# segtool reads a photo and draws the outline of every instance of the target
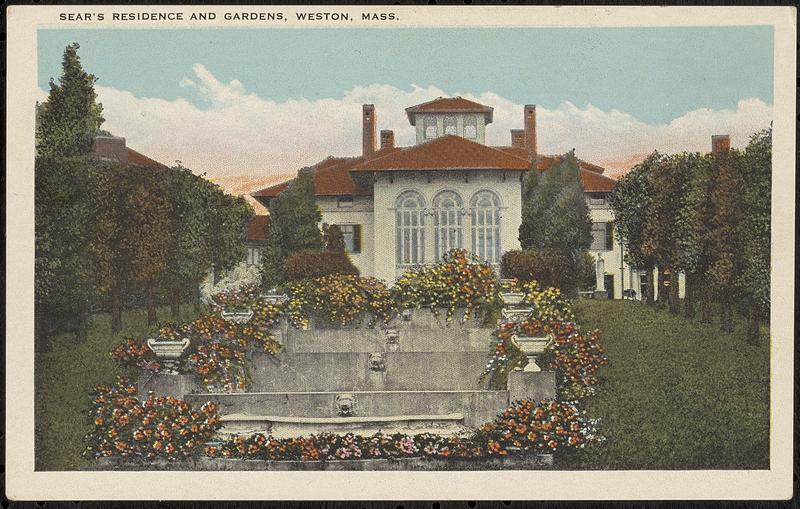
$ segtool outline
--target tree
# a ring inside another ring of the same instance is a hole
[[[614,212],[615,228],[618,239],[626,244],[625,260],[629,265],[640,270],[645,270],[649,281],[647,294],[642,297],[649,304],[653,304],[653,296],[652,285],[655,262],[654,258],[642,249],[645,242],[645,226],[647,222],[647,211],[649,207],[652,193],[649,175],[655,166],[659,165],[663,156],[656,151],[643,161],[632,168],[626,175],[619,179],[617,184],[610,196],[610,203]]]
[[[522,221],[519,230],[519,240],[524,250],[549,250],[566,257],[570,265],[570,272],[577,273],[585,260],[585,254],[591,243],[592,238],[591,229],[592,225],[587,204],[582,189],[579,163],[573,152],[569,152],[547,172],[540,172],[535,166],[530,169],[525,178],[523,185]]]
[[[98,103],[94,87],[97,78],[83,70],[77,51],[80,47],[77,42],[65,47],[62,64],[62,72],[58,85],[51,78],[48,99],[39,106],[36,132],[37,150],[40,155],[55,157],[66,157],[85,154],[90,152],[96,134],[104,120],[102,116],[102,105]]]
[[[267,233],[266,245],[262,258],[262,284],[267,288],[273,288],[287,281],[284,269],[287,256],[305,250],[319,250],[323,248],[323,241],[318,225],[321,220],[321,213],[314,198],[314,188],[313,173],[302,168],[295,179],[274,199],[270,209],[270,223]]]
[[[170,199],[169,222],[170,239],[168,244],[163,282],[169,296],[172,318],[178,320],[183,293],[198,286],[209,269],[211,258],[211,229],[206,208],[207,194],[214,191],[203,178],[194,174],[179,163],[164,173],[168,195]]]
[[[209,265],[213,272],[215,283],[220,278],[222,274],[241,263],[245,256],[244,235],[247,226],[254,214],[253,208],[243,197],[226,194],[215,184],[206,181],[210,192],[207,196],[207,223],[209,227],[209,250],[210,256]]]
[[[156,306],[156,290],[166,268],[167,249],[170,241],[169,218],[170,206],[165,184],[163,171],[124,166],[124,178],[120,179],[119,184],[125,191],[121,208],[121,223],[123,235],[120,236],[119,246],[123,254],[124,263],[116,269],[124,268],[129,276],[131,284],[143,292],[147,308],[148,326],[157,323]]]
[[[35,162],[35,323],[37,338],[42,340],[54,330],[74,330],[79,340],[86,339],[88,318],[94,287],[95,264],[91,254],[92,225],[95,219],[91,200],[87,199],[86,191],[90,186],[89,161],[83,157],[60,158],[38,157]]]
[[[737,275],[736,283],[743,311],[748,318],[748,340],[754,344],[759,338],[759,323],[769,319],[770,303],[770,276],[771,184],[772,127],[754,134],[746,148],[741,163],[742,187],[739,194],[740,209],[747,212],[740,217],[738,237],[742,271]]]
[[[740,197],[743,187],[741,168],[741,153],[732,149],[713,155],[710,185],[710,202],[711,208],[709,240],[711,251],[711,258],[707,276],[715,296],[720,303],[721,329],[729,332],[733,330],[733,308],[736,298],[736,282],[742,270],[741,243],[740,235],[742,228],[739,223],[742,216]]]

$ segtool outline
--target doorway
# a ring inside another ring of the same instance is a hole
[[[604,285],[607,292],[608,299],[612,299],[616,298],[614,290],[614,275],[604,274]]]

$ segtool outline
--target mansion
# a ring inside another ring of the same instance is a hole
[[[452,248],[464,248],[483,260],[498,266],[504,252],[521,248],[518,238],[522,215],[522,188],[524,176],[534,162],[539,170],[546,171],[560,160],[559,156],[542,155],[537,152],[536,107],[528,104],[522,111],[523,129],[511,129],[509,146],[490,146],[485,143],[485,133],[493,119],[493,108],[460,97],[439,99],[406,108],[407,118],[416,131],[416,144],[406,147],[395,146],[393,130],[378,130],[377,113],[373,104],[364,104],[362,110],[362,153],[353,157],[328,157],[312,166],[316,199],[325,223],[338,225],[342,230],[351,259],[362,275],[375,277],[390,282],[411,266],[435,262]],[[617,182],[605,175],[602,167],[579,160],[581,181],[593,224],[593,239],[590,252],[597,261],[596,293],[613,298],[621,298],[624,290],[634,289],[638,298],[641,294],[640,274],[624,263],[622,247],[613,234],[613,213],[606,198]],[[251,193],[254,198],[269,208],[271,200],[288,186],[286,182]]]

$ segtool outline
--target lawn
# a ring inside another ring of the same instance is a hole
[[[759,344],[755,347],[745,342],[745,321],[740,318],[733,333],[720,333],[718,324],[704,324],[632,301],[580,300],[576,302],[577,320],[584,329],[595,328],[603,330],[602,340],[612,364],[601,369],[602,386],[586,406],[592,416],[600,417],[607,442],[595,450],[584,450],[564,461],[563,466],[587,469],[769,469],[769,340],[766,329]]]
[[[95,315],[92,319],[87,340],[83,342],[77,342],[71,333],[53,337],[51,350],[44,352],[37,352],[35,360],[35,446],[36,470],[76,470],[84,464],[81,454],[84,447],[83,436],[88,430],[88,412],[90,400],[90,391],[95,385],[112,382],[117,375],[129,375],[108,354],[125,337],[143,337],[153,328],[146,326],[146,310],[131,310],[124,313],[123,322],[123,331],[117,335],[110,334],[110,320],[107,314]],[[193,316],[192,306],[184,306],[182,318],[189,318]],[[168,308],[161,308],[158,313],[160,319],[167,320],[169,316]]]

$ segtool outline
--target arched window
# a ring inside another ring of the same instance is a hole
[[[444,135],[457,135],[457,131],[456,116],[445,116],[443,120]]]
[[[474,116],[467,116],[464,120],[464,137],[470,139],[477,139],[477,118]]]
[[[424,263],[424,247],[425,243],[424,236],[424,200],[419,194],[413,191],[408,191],[401,194],[396,201],[396,260],[398,266],[409,266]]]
[[[434,215],[435,249],[436,259],[440,260],[446,253],[452,249],[462,248],[463,244],[462,216],[461,211],[463,202],[460,196],[456,193],[452,191],[443,191],[435,196],[433,203]]]
[[[432,139],[437,137],[437,126],[436,117],[432,115],[426,115],[424,118],[424,134],[426,139]]]
[[[496,194],[490,191],[484,190],[475,194],[471,200],[472,216],[472,252],[482,260],[491,263],[498,263],[501,257],[500,242],[500,201]]]

